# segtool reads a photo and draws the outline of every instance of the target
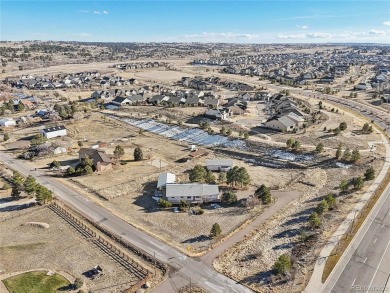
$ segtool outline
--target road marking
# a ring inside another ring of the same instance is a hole
[[[373,280],[374,280],[379,269],[384,258],[384,257],[386,254],[390,244],[390,243],[389,241],[384,252],[376,269],[375,268],[375,273],[368,287],[366,288],[371,288],[371,286],[373,282]]]
[[[373,243],[375,244],[377,240],[377,238],[376,238]]]
[[[364,261],[365,264],[367,260],[367,256]]]
[[[356,279],[356,277],[353,281],[353,284],[352,282],[351,287],[354,286]]]

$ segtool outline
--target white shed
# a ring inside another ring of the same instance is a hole
[[[41,131],[44,136],[48,139],[58,137],[65,136],[67,135],[67,131],[65,127],[63,126],[54,126],[56,127],[52,127],[44,129]]]
[[[10,118],[3,118],[5,119],[0,119],[0,126],[5,127],[16,126],[16,121],[14,119]]]

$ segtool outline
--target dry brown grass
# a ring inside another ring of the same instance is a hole
[[[322,282],[324,283],[349,245],[352,240],[362,225],[382,194],[385,189],[390,182],[390,169],[386,175],[385,179],[383,180],[375,191],[374,194],[366,204],[360,213],[356,218],[358,219],[353,222],[349,233],[342,237],[337,246],[335,247],[326,261],[322,277]]]

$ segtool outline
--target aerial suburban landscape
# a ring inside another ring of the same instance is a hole
[[[390,292],[390,12],[389,3],[381,1],[290,1],[216,2],[168,1],[59,1],[49,7],[45,1],[7,1],[2,2],[0,41],[0,293],[53,293],[57,292],[92,293],[130,292],[147,293],[303,292],[307,293]]]

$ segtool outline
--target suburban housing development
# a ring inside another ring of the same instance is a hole
[[[302,292],[308,293],[383,292],[390,290],[389,244],[390,240],[390,76],[389,15],[383,1],[247,1],[195,2],[181,1],[116,1],[46,3],[38,0],[23,4],[13,1],[3,2],[0,38],[0,293],[102,292],[145,293],[269,293]]]

